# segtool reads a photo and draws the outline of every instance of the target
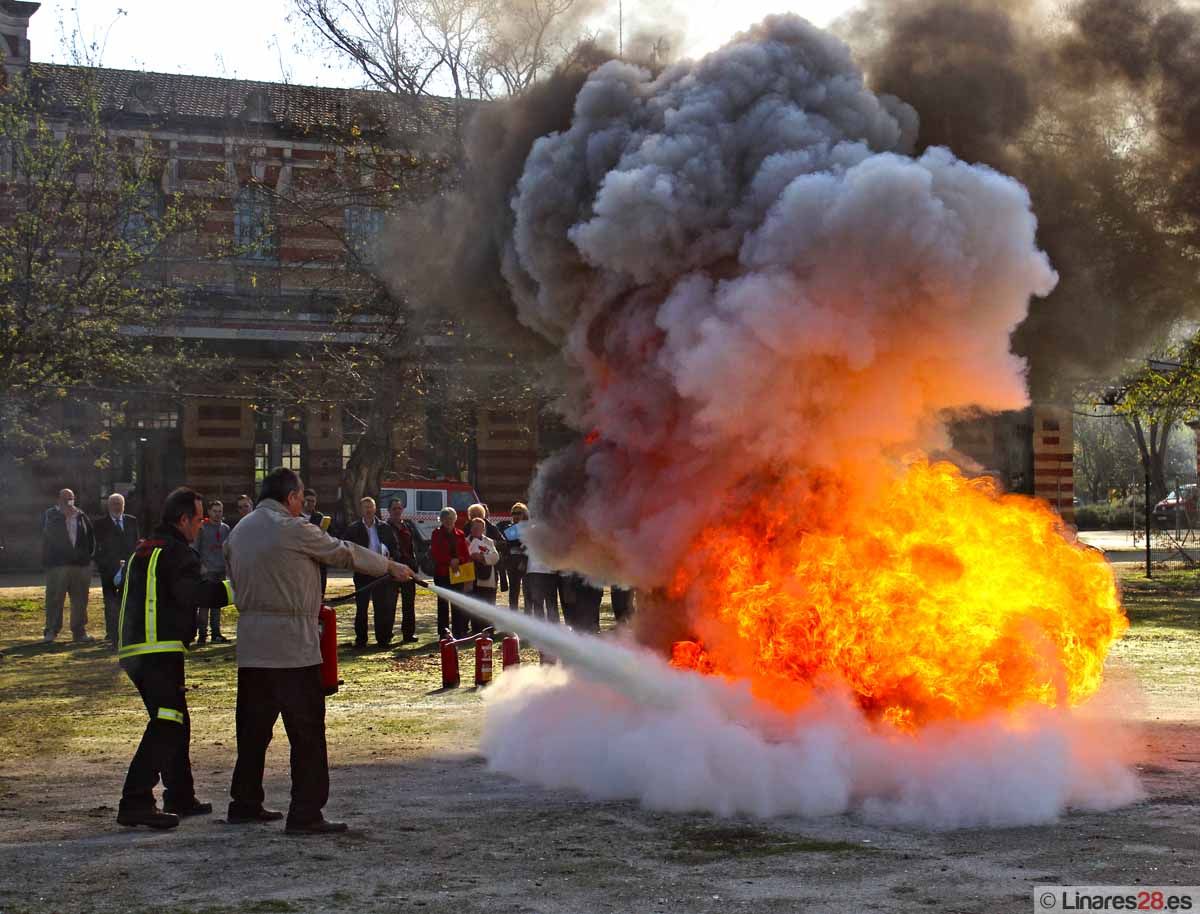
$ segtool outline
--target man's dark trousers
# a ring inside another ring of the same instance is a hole
[[[110,573],[101,571],[100,575],[104,605],[105,629],[105,637],[115,646],[118,642],[121,589],[114,581],[116,571]]]
[[[600,607],[604,590],[579,580],[575,584],[575,599],[571,608],[571,615],[567,623],[574,629],[598,634],[600,630]],[[564,608],[564,617],[566,612]]]
[[[292,789],[288,825],[304,825],[320,820],[329,794],[328,762],[325,735],[325,697],[320,678],[320,665],[301,668],[239,668],[236,713],[237,760],[232,779],[229,815],[251,818],[263,808],[264,796],[263,784],[265,757],[277,719],[281,716],[291,749],[290,758]]]
[[[356,606],[355,627],[356,645],[365,646],[368,639],[368,628],[367,617],[369,604],[374,603],[374,628],[377,644],[388,645],[393,637],[397,599],[398,594],[392,581],[384,580],[365,590],[372,581],[376,579],[369,575],[361,575],[355,574],[353,579],[356,590]]]
[[[611,604],[614,617],[618,623],[624,622],[631,616],[633,609],[633,589],[611,587]]]
[[[184,688],[184,654],[172,652],[130,658],[122,663],[145,703],[150,719],[129,768],[120,803],[122,811],[143,811],[155,808],[153,790],[161,778],[165,788],[163,802],[186,807],[195,801],[193,777],[190,762],[190,721]]]
[[[415,617],[415,601],[416,585],[412,582],[399,583],[399,595],[401,599],[402,607],[401,635],[405,639],[415,637],[416,624]]]

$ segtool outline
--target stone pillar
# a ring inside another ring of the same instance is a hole
[[[2,56],[5,76],[11,76],[26,69],[31,61],[31,47],[27,37],[30,19],[40,6],[38,2],[21,2],[21,0],[0,0],[0,56]]]
[[[1069,408],[1059,405],[1041,403],[1033,406],[1034,495],[1049,502],[1067,523],[1074,523],[1073,450],[1072,414]]]
[[[182,435],[185,457],[185,477],[188,484],[193,486],[208,499],[218,498],[226,502],[229,513],[233,514],[233,506],[228,502],[240,494],[254,492],[254,451],[255,429],[254,413],[238,400],[198,399],[185,402],[182,419]]]

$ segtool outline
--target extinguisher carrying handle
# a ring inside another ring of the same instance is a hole
[[[469,635],[459,639],[454,639],[451,631],[448,629],[443,633],[451,642],[455,646],[468,643],[472,643],[482,637],[494,632],[494,626],[490,626],[477,633]]]

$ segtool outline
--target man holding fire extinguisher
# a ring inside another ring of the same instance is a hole
[[[297,473],[280,466],[266,475],[256,508],[234,528],[227,545],[227,567],[236,592],[239,613],[237,649],[238,681],[236,710],[237,754],[227,819],[232,825],[282,819],[282,814],[264,807],[263,779],[266,753],[276,720],[282,715],[291,746],[292,800],[285,829],[291,834],[326,834],[346,831],[346,824],[326,821],[321,812],[328,798],[329,781],[325,728],[325,693],[321,679],[321,656],[318,620],[321,602],[320,565],[348,568],[377,577],[390,575],[399,582],[413,579],[412,570],[350,542],[334,539],[302,515],[304,487]]]

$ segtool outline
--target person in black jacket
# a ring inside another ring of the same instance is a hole
[[[213,807],[196,799],[190,760],[190,722],[184,690],[184,653],[195,636],[197,608],[217,608],[233,603],[233,592],[227,582],[204,579],[199,556],[190,547],[204,521],[203,499],[191,489],[178,488],[166,498],[160,526],[140,544],[125,568],[119,620],[119,662],[137,688],[150,718],[127,774],[117,815],[119,825],[175,828],[181,817],[211,813]],[[163,812],[158,811],[153,791],[161,776],[164,785]]]
[[[374,628],[377,643],[381,646],[389,645],[393,637],[398,590],[391,580],[382,580],[373,587],[369,587],[373,577],[355,572],[353,581],[356,593],[355,648],[366,648],[368,638],[367,617],[368,606],[374,601]],[[345,540],[399,561],[399,546],[392,528],[378,519],[376,503],[372,497],[363,497],[360,502],[360,519],[348,527]]]
[[[105,636],[115,649],[119,640],[118,623],[120,600],[120,588],[115,582],[115,577],[131,555],[140,537],[140,532],[137,517],[124,513],[125,497],[115,492],[107,500],[107,513],[95,521],[93,525],[96,540],[95,563],[100,577],[104,602],[105,624]]]
[[[53,642],[61,629],[64,601],[70,595],[70,626],[75,644],[95,641],[86,631],[92,559],[95,549],[95,539],[92,525],[86,514],[76,507],[74,492],[69,489],[61,489],[57,504],[46,511],[43,518],[43,563],[46,570],[44,642]]]
[[[518,610],[523,581],[528,569],[528,559],[526,549],[516,531],[510,532],[511,528],[529,519],[528,509],[524,503],[518,502],[511,507],[511,521],[501,522],[497,527],[502,539],[497,541],[507,579],[509,598],[509,608],[514,611]],[[526,600],[526,611],[528,612],[528,594]]]
[[[303,503],[303,514],[308,517],[310,523],[329,533],[332,523],[332,518],[317,510],[318,492],[306,488]],[[324,598],[327,587],[327,578],[328,574],[326,565],[320,565],[321,596]]]
[[[403,504],[398,498],[390,502],[388,526],[393,530],[397,543],[397,552],[391,557],[397,562],[408,567],[415,573],[419,572],[413,535],[403,517]],[[415,634],[415,582],[407,581],[398,584],[402,605],[401,625],[402,639],[401,643],[413,643],[418,640]]]

